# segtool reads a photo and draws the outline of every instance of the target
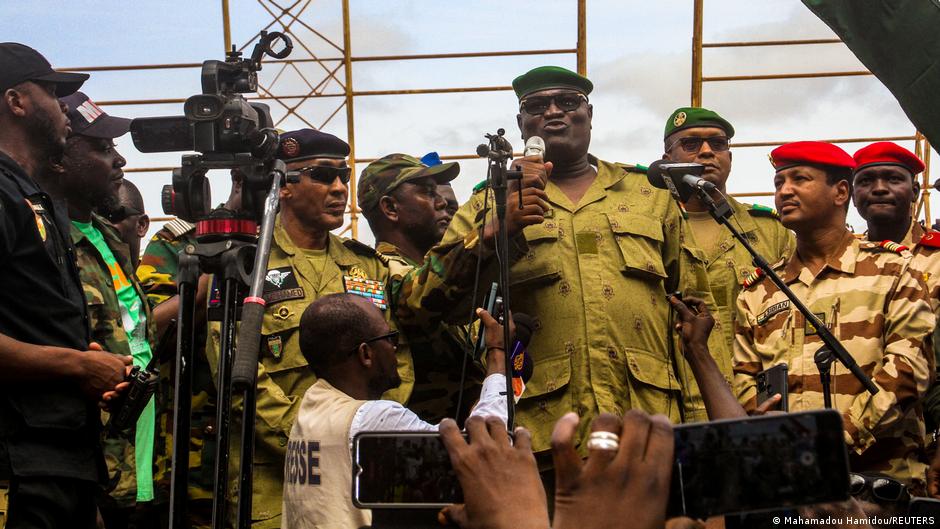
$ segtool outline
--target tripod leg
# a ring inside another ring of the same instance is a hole
[[[193,350],[195,329],[194,320],[196,290],[199,274],[199,261],[197,257],[181,253],[180,258],[179,306],[177,334],[177,355],[175,365],[174,398],[175,405],[173,431],[173,454],[171,466],[171,482],[169,514],[171,528],[187,528],[189,465],[189,443],[191,419],[192,373]]]
[[[230,439],[232,395],[231,378],[237,304],[237,295],[238,281],[233,278],[225,278],[221,298],[223,311],[220,334],[218,377],[217,436],[217,449],[215,465],[215,494],[213,498],[212,528],[221,529],[225,527],[226,517],[228,476],[230,453]]]

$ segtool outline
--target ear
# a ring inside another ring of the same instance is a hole
[[[920,183],[916,177],[912,177],[912,188],[913,202],[917,201],[921,191]]]
[[[292,184],[288,183],[282,185],[279,191],[279,200],[285,200],[292,198]]]
[[[18,117],[23,117],[28,113],[24,102],[26,94],[22,91],[14,88],[10,88],[3,92],[2,97],[6,105],[12,114]]]
[[[589,119],[590,118],[593,119],[593,106],[592,104],[588,104],[587,106]]]
[[[386,194],[385,196],[381,197],[378,206],[383,215],[390,221],[399,221],[399,215],[397,209],[397,203],[394,198]]]
[[[839,180],[835,185],[835,197],[834,195],[835,204],[839,207],[846,207],[851,199],[851,194],[849,190],[849,184],[847,180]]]
[[[137,236],[141,238],[145,236],[149,228],[150,224],[150,220],[148,215],[144,214],[139,216],[137,221],[136,232]]]
[[[525,140],[524,134],[522,133],[523,129],[522,122],[522,116],[520,112],[516,117],[517,119],[517,125],[520,131],[520,136],[522,140]]]
[[[371,368],[374,362],[374,357],[373,352],[370,345],[365,343],[361,343],[357,350],[357,358],[359,362],[363,367],[367,368]]]

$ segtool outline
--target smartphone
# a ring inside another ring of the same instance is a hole
[[[806,412],[768,415],[748,418],[681,425],[675,427],[675,457],[667,517],[684,516],[701,519],[718,515],[771,510],[821,502],[842,501],[848,498],[848,457],[843,438],[843,427],[841,415],[833,410],[815,410]]]
[[[940,500],[932,498],[919,497],[915,497],[910,500],[908,515],[909,519],[909,527],[914,527],[934,524],[940,517]]]
[[[498,283],[493,281],[484,299],[483,308],[492,316],[501,322],[502,301],[502,297],[498,295]],[[484,327],[481,323],[479,327],[478,334],[475,346],[475,358],[478,360],[484,357],[486,344],[485,343]]]
[[[780,363],[760,372],[756,375],[757,387],[757,403],[758,405],[769,399],[776,394],[780,394],[782,398],[779,404],[779,410],[786,412],[788,409],[788,366],[784,363]]]
[[[449,456],[439,434],[435,432],[361,432],[353,438],[353,504],[360,508],[438,508],[463,501],[463,494],[458,480],[452,468]]]

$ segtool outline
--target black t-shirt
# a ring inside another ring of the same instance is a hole
[[[86,350],[89,342],[89,333],[84,296],[75,262],[74,250],[69,237],[69,223],[64,204],[55,204],[15,162],[0,151],[0,333],[26,343]],[[0,465],[18,476],[59,476],[98,481],[102,462],[98,437],[100,419],[95,404],[86,399],[73,383],[58,381],[54,382],[31,382],[23,385],[5,384],[0,387],[0,452],[9,454]]]

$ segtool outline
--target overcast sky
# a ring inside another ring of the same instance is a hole
[[[592,153],[605,160],[646,164],[662,155],[662,129],[671,110],[690,103],[692,0],[588,0],[588,76],[595,84]],[[57,67],[198,62],[223,58],[221,4],[218,0],[161,1],[69,0],[67,10],[56,0],[31,0],[0,3],[5,40],[20,41],[38,49]],[[572,0],[451,0],[350,0],[352,56],[575,48],[576,42],[576,2]],[[706,83],[702,104],[719,112],[735,126],[737,142],[911,135],[915,130],[889,92],[872,76],[816,79]],[[366,96],[355,98],[356,155],[363,159],[399,151],[420,156],[433,149],[443,154],[471,154],[485,133],[503,126],[518,149],[522,147],[515,121],[517,102],[512,91],[455,94]],[[354,89],[369,90],[509,85],[516,76],[535,66],[555,64],[575,69],[574,54],[492,58],[353,63]],[[835,35],[797,0],[711,0],[705,1],[704,42],[829,38]],[[864,70],[843,44],[704,50],[704,75]],[[185,98],[200,91],[198,69],[95,72],[82,90],[95,100]],[[729,188],[732,192],[771,191],[772,171],[766,156],[772,148],[736,148]],[[273,19],[256,0],[231,0],[233,41],[241,46]],[[341,1],[314,0],[300,19],[342,47]],[[169,173],[132,173],[127,176],[142,189],[150,216],[161,216],[160,188],[171,181]],[[128,135],[116,142],[131,168],[178,165],[179,153],[147,155],[137,152]],[[128,117],[181,114],[181,105],[105,106],[107,113]],[[336,110],[342,98],[323,98],[306,101],[297,111],[317,126]],[[454,185],[461,201],[485,175],[483,162],[467,161]],[[297,23],[292,27],[308,50],[320,57],[340,57],[341,53]],[[271,89],[281,95],[304,93],[308,88],[296,73],[287,69]],[[345,110],[341,110],[323,129],[346,139]],[[297,65],[314,85],[324,79],[326,73],[316,62]],[[229,192],[227,175],[212,177],[214,202],[223,201]],[[261,83],[269,86],[280,68],[272,63],[261,72]],[[310,52],[296,41],[292,58],[307,58]],[[288,130],[304,126],[297,118],[289,118],[279,126]],[[849,221],[858,231],[865,225],[852,208]],[[322,92],[339,93],[343,88],[329,80]],[[359,238],[373,241],[363,220]],[[283,107],[271,102],[276,120],[284,115]],[[940,201],[933,200],[933,217],[940,217]],[[772,197],[746,200],[772,205]],[[850,154],[864,144],[844,144]],[[277,0],[285,6],[298,0]]]

